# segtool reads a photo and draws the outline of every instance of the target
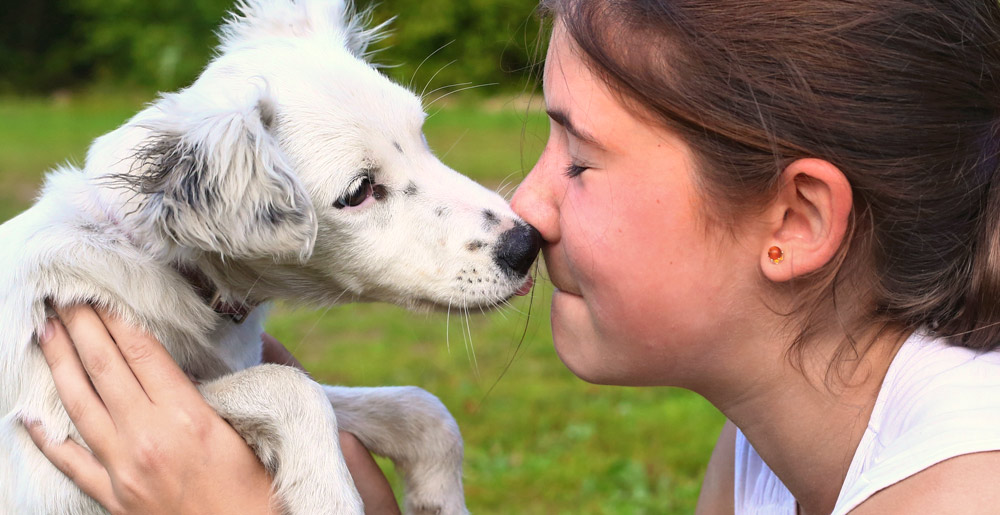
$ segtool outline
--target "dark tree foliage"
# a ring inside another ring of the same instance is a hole
[[[0,91],[35,94],[94,85],[165,90],[173,90],[190,83],[209,60],[216,41],[215,31],[234,1],[230,0],[35,0],[20,2],[5,0],[0,17]],[[525,87],[537,48],[538,22],[533,13],[537,0],[386,0],[375,3],[373,15],[376,23],[395,16],[388,39],[379,44],[375,60],[386,67],[385,72],[419,92],[428,84],[428,91],[443,86],[497,84],[480,90],[488,93]],[[356,0],[360,9],[372,5],[372,0]]]

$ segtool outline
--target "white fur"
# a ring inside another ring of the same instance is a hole
[[[421,129],[425,116],[416,96],[380,75],[363,57],[368,44],[379,32],[368,29],[342,0],[319,1],[247,0],[222,30],[220,53],[191,87],[160,98],[124,125],[93,142],[83,170],[65,167],[50,174],[40,198],[33,207],[0,228],[0,513],[102,513],[39,453],[23,429],[22,420],[40,420],[50,439],[80,438],[62,408],[35,338],[46,317],[45,299],[61,305],[89,301],[153,332],[185,370],[202,380],[205,397],[251,444],[275,475],[276,492],[289,513],[360,513],[363,509],[336,443],[337,426],[356,433],[369,448],[393,459],[405,479],[407,512],[463,513],[461,436],[453,419],[439,400],[418,388],[322,388],[288,367],[260,366],[262,320],[268,300],[279,298],[324,305],[356,301],[388,301],[412,308],[493,306],[512,295],[525,281],[524,275],[504,270],[493,257],[499,236],[519,222],[501,197],[442,165],[427,148]],[[260,304],[241,325],[217,314],[177,270],[195,268],[211,280],[224,302]],[[370,198],[357,207],[337,209],[335,202],[362,181],[369,176],[385,198]]]

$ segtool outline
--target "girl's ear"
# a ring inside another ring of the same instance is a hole
[[[768,231],[760,246],[761,264],[765,277],[774,282],[784,282],[821,269],[835,257],[846,235],[853,206],[853,196],[850,183],[841,171],[831,163],[820,159],[806,158],[791,163],[782,173],[780,186],[775,200],[764,215],[768,225]]]

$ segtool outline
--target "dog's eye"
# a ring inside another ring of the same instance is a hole
[[[346,207],[354,207],[360,205],[373,194],[373,186],[370,177],[362,177],[350,191],[342,196],[334,203],[334,207],[338,209],[342,209]]]

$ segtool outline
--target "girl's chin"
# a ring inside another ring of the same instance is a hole
[[[604,385],[623,385],[621,378],[619,378],[607,368],[608,360],[595,360],[593,356],[580,348],[581,342],[554,337],[555,350],[563,364],[577,377],[589,383]]]
[[[554,347],[559,358],[569,370],[585,381],[597,384],[615,384],[614,380],[608,377],[606,366],[610,360],[600,357],[601,344],[593,330],[593,325],[582,297],[556,290],[552,300],[551,323]]]
[[[567,333],[566,337],[573,338],[578,333],[591,329],[593,325],[589,319],[589,313],[583,297],[557,289],[555,289],[552,296],[550,316],[554,339],[561,333]]]

